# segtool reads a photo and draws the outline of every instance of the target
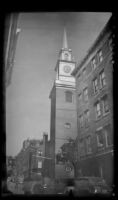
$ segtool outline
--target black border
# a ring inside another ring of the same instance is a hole
[[[21,5],[18,1],[19,6],[13,5],[10,1],[10,6],[6,1],[5,9],[2,10],[0,19],[1,29],[2,30],[0,34],[1,44],[1,49],[0,47],[1,53],[1,57],[0,62],[1,60],[1,65],[0,69],[1,71],[0,76],[1,85],[0,83],[1,89],[1,93],[0,97],[1,107],[0,113],[1,119],[1,130],[2,134],[1,143],[1,155],[2,160],[1,173],[2,180],[6,177],[6,172],[5,168],[6,162],[6,147],[5,149],[6,144],[6,140],[5,121],[5,97],[4,76],[3,56],[4,34],[4,25],[5,19],[8,14],[12,12],[113,12],[114,18],[114,26],[113,30],[115,35],[114,40],[114,53],[113,57],[115,62],[113,66],[113,100],[114,120],[114,157],[115,155],[114,164],[114,177],[115,189],[114,187],[115,196],[112,196],[113,200],[116,196],[118,194],[117,181],[117,139],[118,135],[117,130],[117,114],[118,98],[117,100],[118,86],[117,78],[118,72],[118,60],[117,62],[118,56],[118,38],[117,27],[118,21],[117,23],[118,18],[117,11],[117,5],[116,7],[114,3],[110,4],[108,0],[105,4],[98,2],[92,4],[92,5],[97,4],[96,9],[91,6],[90,1],[88,6],[84,1],[85,6],[81,6],[81,3],[76,6],[74,3],[71,2],[67,4],[71,6],[66,6],[62,8],[62,6],[61,2],[56,2],[57,4],[56,8],[54,10],[54,6],[51,7],[51,3],[49,1],[49,7],[45,1],[46,6],[42,7],[39,5],[36,9],[36,4],[32,6],[32,2],[29,6],[29,2],[23,5]],[[12,198],[16,197],[19,198],[19,197],[24,198],[32,198],[32,196],[13,195]],[[50,195],[52,196],[48,196],[42,197],[44,196],[40,197],[47,198],[47,197],[52,199],[54,197],[55,199],[55,195]],[[39,198],[39,194],[38,196],[35,195],[36,198]],[[10,196],[6,196],[6,197],[11,198]],[[63,198],[62,195],[61,198]]]

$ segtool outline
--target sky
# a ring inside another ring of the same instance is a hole
[[[7,87],[6,92],[6,154],[9,155],[16,156],[19,152],[21,150],[23,141],[28,138],[33,139],[42,139],[43,132],[47,132],[50,139],[50,102],[49,95],[53,85],[56,75],[54,70],[58,57],[59,52],[63,45],[63,39],[64,27],[66,28],[68,47],[72,49],[72,53],[74,57],[76,62],[79,63],[84,57],[91,46],[102,30],[109,19],[112,13],[80,12],[65,12],[67,13],[59,12],[52,12],[42,13],[20,13],[18,22],[18,26],[21,30],[18,39],[15,56],[15,62],[13,70],[11,84]]]

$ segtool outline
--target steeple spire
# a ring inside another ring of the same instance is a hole
[[[63,48],[67,48],[66,49],[68,48],[67,39],[66,29],[64,27],[64,31],[63,42]]]

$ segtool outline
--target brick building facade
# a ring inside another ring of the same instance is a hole
[[[112,18],[111,18],[90,49],[85,57],[82,61],[72,73],[76,78],[76,87],[77,109],[77,116],[78,134],[76,143],[78,148],[78,165],[83,175],[100,176],[106,179],[106,180],[110,185],[113,180],[113,132],[114,134],[113,127],[113,67],[112,56],[113,52],[112,41],[112,28],[111,30],[112,22]]]
[[[64,175],[61,174],[67,174],[63,171],[64,169],[65,163],[57,164],[56,157],[57,159],[57,154],[61,153],[61,148],[64,143],[70,138],[75,139],[77,135],[77,125],[76,104],[76,96],[75,79],[71,74],[72,71],[75,67],[75,62],[72,55],[72,50],[68,48],[67,41],[66,33],[64,30],[64,34],[63,47],[60,51],[55,70],[56,72],[56,76],[53,87],[50,94],[51,104],[51,112],[50,133],[50,137],[52,149],[52,160],[53,158],[52,170],[53,178],[56,178]],[[62,173],[59,172],[61,171]]]
[[[50,171],[51,169],[50,149],[50,143],[48,140],[48,135],[46,134],[43,135],[43,140],[30,140],[28,139],[23,142],[23,146],[21,150],[17,156],[16,157],[16,164],[17,176],[21,176],[23,175],[25,180],[32,179],[32,180],[41,179],[46,176],[50,177],[51,175]]]
[[[14,174],[14,170],[16,166],[15,158],[11,156],[6,156],[6,173],[7,177],[8,177]]]

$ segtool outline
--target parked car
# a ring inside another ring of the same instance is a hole
[[[38,183],[34,185],[32,192],[34,194],[42,194],[40,195],[44,194],[44,189],[42,185]]]
[[[59,181],[59,182],[55,184],[56,188],[56,194],[62,194],[67,195],[71,192],[73,195],[78,196],[101,195],[105,194],[109,194],[111,193],[111,189],[106,183],[106,182],[103,178],[99,177],[78,177],[80,178],[63,179]]]
[[[88,196],[88,194],[92,195],[90,194],[110,194],[111,190],[111,188],[107,185],[105,180],[103,178],[99,177],[81,177],[77,179],[75,179],[75,193],[81,196],[82,195],[83,197],[86,193]]]

